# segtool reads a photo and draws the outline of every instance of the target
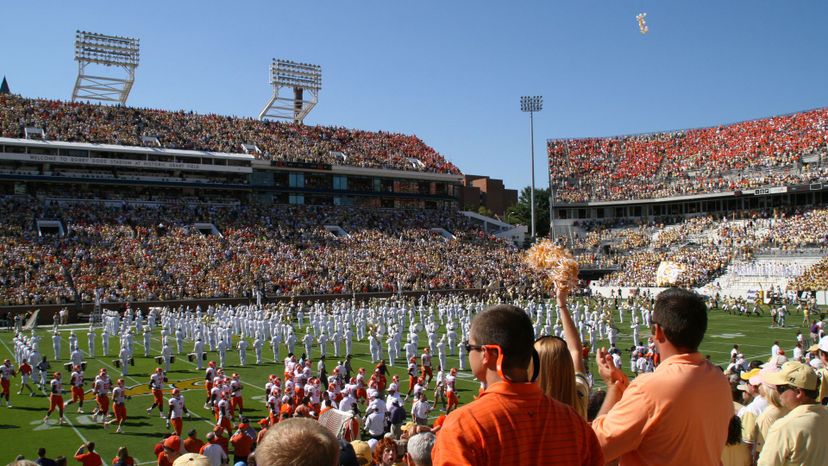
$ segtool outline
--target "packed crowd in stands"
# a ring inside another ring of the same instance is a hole
[[[654,228],[642,225],[631,227],[609,228],[599,224],[595,230],[588,230],[584,236],[574,236],[567,246],[571,248],[581,267],[597,267],[601,268],[617,266],[617,257],[631,251],[643,248],[649,245],[651,236],[654,232]],[[609,254],[600,254],[596,249],[602,244],[608,245],[611,251]]]
[[[676,226],[672,228],[665,228],[663,224],[657,228],[658,232],[652,243],[654,248],[664,248],[677,243],[688,240],[693,235],[697,235],[714,225],[714,219],[708,216],[690,218]]]
[[[534,280],[519,263],[521,257],[515,249],[469,225],[461,215],[429,210],[393,210],[284,206],[269,208],[245,207],[211,208],[122,206],[104,207],[85,203],[51,204],[45,207],[34,201],[9,198],[0,202],[3,263],[0,273],[0,303],[21,304],[68,302],[76,291],[83,301],[157,300],[178,298],[251,296],[255,289],[267,294],[285,295],[479,288],[510,286],[532,286]],[[66,236],[38,236],[34,220],[39,218],[58,218],[69,232]],[[193,227],[193,222],[213,222],[222,235],[204,235]],[[323,227],[338,224],[348,235],[338,237]],[[429,229],[442,227],[456,237],[450,241]]]
[[[745,218],[731,219],[708,216],[693,217],[671,225],[655,223],[607,228],[600,224],[585,224],[586,233],[567,244],[576,251],[580,251],[578,257],[582,264],[603,267],[618,267],[622,269],[601,280],[602,284],[617,286],[656,286],[656,271],[662,261],[674,261],[685,269],[679,281],[680,286],[700,286],[711,280],[734,260],[739,259],[748,261],[763,251],[789,254],[804,251],[822,254],[828,251],[828,235],[824,227],[828,222],[828,209],[813,209],[804,211],[746,212],[742,213]],[[789,278],[802,274],[805,268],[788,268],[781,274]],[[596,249],[602,243],[610,245],[607,252]],[[799,290],[813,289],[813,285],[804,287]],[[739,265],[739,271],[749,266]],[[796,287],[803,282],[797,280]]]
[[[313,126],[216,115],[202,115],[191,112],[132,108],[26,98],[5,94],[0,96],[0,137],[23,138],[25,127],[41,127],[49,140],[142,146],[142,137],[156,137],[164,148],[233,153],[242,153],[242,144],[255,144],[263,153],[251,155],[269,160],[313,163],[459,174],[460,170],[416,136],[384,132],[373,132],[337,127]],[[422,165],[412,164],[409,158],[418,160]],[[336,153],[344,154],[345,159],[338,157]]]
[[[696,286],[707,282],[713,278],[715,273],[723,269],[731,257],[718,251],[711,251],[696,247],[682,247],[666,251],[639,251],[624,256],[619,260],[620,270],[603,279],[601,284],[616,286],[658,286],[657,277],[657,269],[663,261],[673,262],[679,265],[683,270],[675,284],[683,287]]]
[[[557,193],[561,201],[568,202],[657,198],[712,192],[750,189],[761,187],[828,180],[828,169],[824,160],[828,151],[828,108],[814,110],[714,127],[662,133],[604,138],[593,138],[550,141],[548,145],[550,176],[558,185]],[[812,156],[822,163],[803,163]]]
[[[266,295],[326,294],[515,287],[530,289],[538,284],[526,271],[516,250],[464,222],[465,217],[440,211],[363,209],[342,207],[202,207],[121,205],[104,207],[84,202],[44,203],[29,198],[11,197],[0,200],[1,261],[0,266],[0,304],[36,304],[102,301],[106,302],[255,296],[257,290]],[[711,216],[695,217],[671,226],[660,223],[609,228],[598,223],[568,244],[583,267],[611,267],[619,269],[600,282],[612,286],[656,286],[656,270],[663,261],[673,261],[683,268],[679,286],[701,286],[714,278],[734,260],[748,260],[758,252],[775,249],[790,253],[806,247],[825,252],[828,242],[824,227],[828,222],[828,208],[799,212],[754,214],[748,219],[715,219]],[[69,234],[38,236],[35,219],[59,218]],[[192,226],[198,222],[214,223],[221,235],[204,235]],[[340,225],[348,235],[337,237],[323,225]],[[448,241],[430,228],[445,228],[457,239]]]
[[[811,291],[821,291],[828,290],[828,257],[825,257],[819,262],[810,267],[799,276],[793,280],[789,287],[791,289]]]

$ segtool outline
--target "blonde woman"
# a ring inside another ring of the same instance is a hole
[[[567,307],[567,300],[568,290],[558,287],[555,292],[563,331],[564,339],[554,336],[544,336],[535,341],[534,347],[540,357],[540,368],[539,375],[536,381],[546,395],[572,407],[585,420],[587,416],[587,408],[589,399],[590,387],[582,354],[583,349],[577,329]]]
[[[785,416],[790,410],[782,405],[780,396],[775,385],[769,385],[763,382],[759,387],[759,392],[768,402],[768,407],[756,418],[754,436],[755,441],[753,449],[754,458],[758,458],[766,439],[769,430],[775,421]],[[779,369],[774,366],[770,366],[761,370],[759,376],[762,377],[768,373],[777,372]]]

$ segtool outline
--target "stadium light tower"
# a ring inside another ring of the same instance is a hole
[[[120,103],[125,104],[135,80],[135,70],[139,63],[139,39],[105,35],[83,31],[77,31],[75,41],[75,59],[78,63],[78,74],[72,95],[72,100],[94,100]],[[90,73],[87,69],[91,65],[102,65],[108,68],[113,67],[121,69],[126,75],[102,76]]]
[[[531,158],[531,184],[530,201],[531,223],[531,237],[533,241],[536,237],[535,214],[535,173],[534,150],[533,114],[542,110],[543,100],[542,96],[522,96],[520,101],[521,107],[521,111],[530,113],[530,136]]]
[[[318,102],[318,96],[321,89],[321,66],[295,62],[287,60],[273,59],[270,70],[271,75],[270,82],[273,88],[273,95],[259,115],[260,120],[271,119],[286,119],[300,124]],[[292,95],[279,95],[283,89],[292,89]]]

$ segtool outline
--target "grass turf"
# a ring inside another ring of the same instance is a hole
[[[20,453],[31,459],[35,458],[38,447],[46,447],[48,457],[71,456],[83,441],[96,441],[98,451],[106,462],[110,462],[119,447],[126,446],[138,464],[155,463],[152,448],[167,430],[156,409],[150,416],[145,411],[152,403],[152,397],[147,388],[150,373],[157,367],[153,357],[160,351],[159,330],[155,328],[150,358],[143,357],[142,339],[139,334],[135,340],[135,366],[129,368],[126,384],[134,394],[127,404],[128,419],[124,426],[124,434],[114,434],[115,425],[104,428],[92,422],[89,414],[94,407],[94,399],[88,399],[84,405],[85,414],[78,414],[76,405],[70,405],[65,412],[69,425],[58,426],[55,412],[47,424],[42,419],[48,409],[48,398],[40,391],[36,397],[15,394],[21,388],[19,375],[12,380],[12,409],[0,402],[0,426],[5,440],[0,462],[10,462]],[[707,334],[700,350],[716,364],[726,364],[733,344],[739,344],[747,359],[768,360],[773,340],[777,340],[790,356],[795,343],[796,330],[800,330],[808,338],[808,329],[802,326],[802,315],[789,314],[786,328],[771,327],[767,309],[764,317],[744,317],[725,314],[719,310],[711,310]],[[226,373],[238,372],[244,384],[245,415],[257,420],[265,415],[263,388],[268,374],[282,375],[282,361],[274,364],[272,352],[266,344],[263,365],[255,365],[255,351],[248,350],[247,367],[240,367],[238,352],[228,351]],[[182,388],[188,408],[195,414],[184,421],[184,433],[195,427],[201,439],[212,427],[212,414],[204,408],[203,374],[183,354],[178,356],[168,375],[169,381]],[[69,356],[68,329],[62,329],[62,360],[53,361],[50,329],[40,328],[37,333],[41,336],[40,351],[49,358],[53,370],[64,371],[64,388],[68,387],[68,376],[63,367]],[[106,367],[113,379],[117,379],[121,372],[111,365],[119,346],[116,338],[111,339],[109,357],[100,356],[100,329],[98,331],[96,358],[86,357],[87,365],[86,378],[93,377],[101,367]],[[480,385],[464,370],[458,377],[457,386],[461,405],[472,400]],[[372,366],[367,341],[353,341],[353,368]],[[2,331],[0,335],[0,354],[13,360],[11,331]],[[619,324],[619,348],[626,349],[633,345],[628,324]],[[403,390],[408,390],[403,352],[396,365],[389,368],[392,374],[400,375]],[[79,345],[86,355],[88,349],[85,327],[76,327]],[[629,354],[625,350],[622,359],[625,371],[629,372]],[[327,369],[332,372],[335,361],[329,348]],[[448,356],[448,366],[458,367],[456,356]],[[191,352],[193,342],[185,342],[184,353]],[[640,337],[645,340],[650,330],[642,327]],[[216,353],[208,353],[208,359],[217,360]],[[319,356],[318,348],[314,347],[313,359]],[[590,359],[590,370],[595,371],[595,362]],[[304,347],[297,345],[295,350],[300,354]],[[433,382],[427,395],[432,399]],[[72,397],[66,392],[63,399],[67,401]],[[283,346],[280,359],[287,354]],[[428,340],[422,334],[421,343]]]

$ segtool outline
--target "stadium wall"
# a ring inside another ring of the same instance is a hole
[[[554,210],[556,223],[565,220],[608,220],[626,218],[640,218],[645,219],[666,216],[687,216],[707,214],[724,214],[751,210],[828,205],[828,183],[814,183],[768,188],[672,197],[659,199],[591,202],[575,204],[557,204]]]

